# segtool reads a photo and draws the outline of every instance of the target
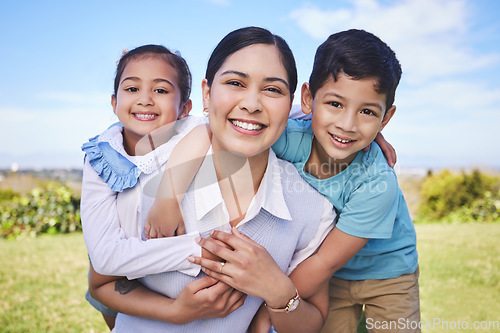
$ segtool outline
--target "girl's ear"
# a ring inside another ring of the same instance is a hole
[[[380,133],[383,129],[389,122],[395,113],[396,109],[396,106],[394,105],[389,109],[387,110],[381,123],[379,130]]]
[[[187,99],[189,100],[183,104],[181,112],[178,117],[177,119],[182,119],[187,117],[192,109],[192,103],[191,99]]]
[[[312,104],[313,98],[311,93],[310,90],[309,84],[307,82],[302,85],[301,96],[301,105],[303,113],[308,114],[312,113]]]
[[[113,93],[111,96],[111,103],[113,110],[113,111],[116,115],[116,108],[117,102],[116,97]]]

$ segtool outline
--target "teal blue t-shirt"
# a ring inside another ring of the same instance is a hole
[[[318,179],[305,171],[304,166],[311,152],[313,133],[310,120],[289,119],[285,132],[272,147],[277,156],[293,163],[302,177],[328,199],[337,210],[339,215],[336,228],[353,236],[370,239],[364,247],[342,268],[337,271],[334,276],[348,280],[385,279],[413,273],[418,268],[418,256],[416,248],[416,232],[394,171],[388,164],[379,146],[373,142],[368,152],[360,151],[350,165],[341,172],[327,179]]]

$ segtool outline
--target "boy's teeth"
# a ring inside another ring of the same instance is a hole
[[[236,120],[232,120],[231,122],[236,126],[247,130],[257,130],[255,131],[262,129],[262,125],[259,124],[247,123]]]
[[[354,140],[350,140],[342,139],[336,136],[333,136],[334,139],[339,142],[344,143],[348,143]]]

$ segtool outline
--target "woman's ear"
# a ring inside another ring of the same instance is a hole
[[[113,111],[116,115],[116,108],[117,102],[116,97],[113,93],[111,96],[111,103],[113,110]]]
[[[207,79],[203,79],[202,82],[202,89],[203,105],[204,109],[209,107],[210,101],[210,87],[208,84],[208,83]]]
[[[382,120],[379,130],[380,133],[383,129],[389,122],[395,113],[396,109],[396,106],[394,105],[389,109],[387,110]]]
[[[306,114],[310,114],[312,111],[312,104],[313,98],[311,93],[309,84],[307,82],[302,85],[301,96],[301,102],[302,112]]]

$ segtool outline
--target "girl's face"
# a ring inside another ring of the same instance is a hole
[[[242,154],[251,157],[267,153],[271,145],[275,143],[285,128],[291,105],[291,101],[287,73],[281,62],[279,53],[274,45],[256,44],[244,48],[229,56],[215,75],[210,88],[205,79],[202,84],[204,104],[208,109],[210,126],[213,136],[212,144],[215,150],[226,150]]]
[[[124,145],[128,152],[133,152],[138,141],[146,135],[162,126],[184,117],[188,114],[191,108],[191,101],[181,104],[181,92],[178,85],[177,72],[166,60],[158,56],[153,56],[142,59],[132,59],[126,66],[120,79],[117,95],[112,97],[113,110],[123,126]]]

